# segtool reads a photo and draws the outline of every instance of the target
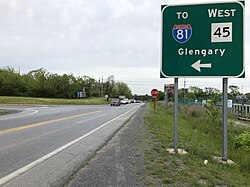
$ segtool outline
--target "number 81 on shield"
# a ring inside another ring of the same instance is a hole
[[[174,25],[172,32],[172,34],[175,40],[180,43],[184,43],[188,41],[191,38],[192,34],[192,28],[190,24],[184,24],[180,25]]]

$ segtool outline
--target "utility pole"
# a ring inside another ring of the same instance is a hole
[[[101,97],[103,97],[103,75],[102,77],[101,90]]]
[[[101,97],[101,87],[100,76],[99,78],[99,82],[98,80],[99,86],[99,93]]]

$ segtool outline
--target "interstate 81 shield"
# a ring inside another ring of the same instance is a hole
[[[184,43],[188,41],[191,38],[192,34],[192,28],[190,24],[183,24],[179,25],[174,25],[172,32],[173,36],[176,41],[180,43]]]

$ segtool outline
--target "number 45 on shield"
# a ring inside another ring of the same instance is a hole
[[[225,23],[212,23],[211,26],[211,41],[212,43],[219,42],[232,42],[232,22],[229,22]]]

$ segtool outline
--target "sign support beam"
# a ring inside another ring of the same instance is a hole
[[[174,81],[175,81],[174,86],[174,97],[175,95],[174,104],[174,152],[177,153],[178,153],[178,78],[175,78]]]
[[[228,126],[227,122],[228,112],[228,101],[227,103],[228,97],[228,78],[223,78],[223,99],[222,116],[222,159],[223,161],[227,161],[228,159],[227,151],[228,135]]]
[[[166,106],[166,110],[168,110],[168,92],[169,91],[165,90],[165,100]]]

